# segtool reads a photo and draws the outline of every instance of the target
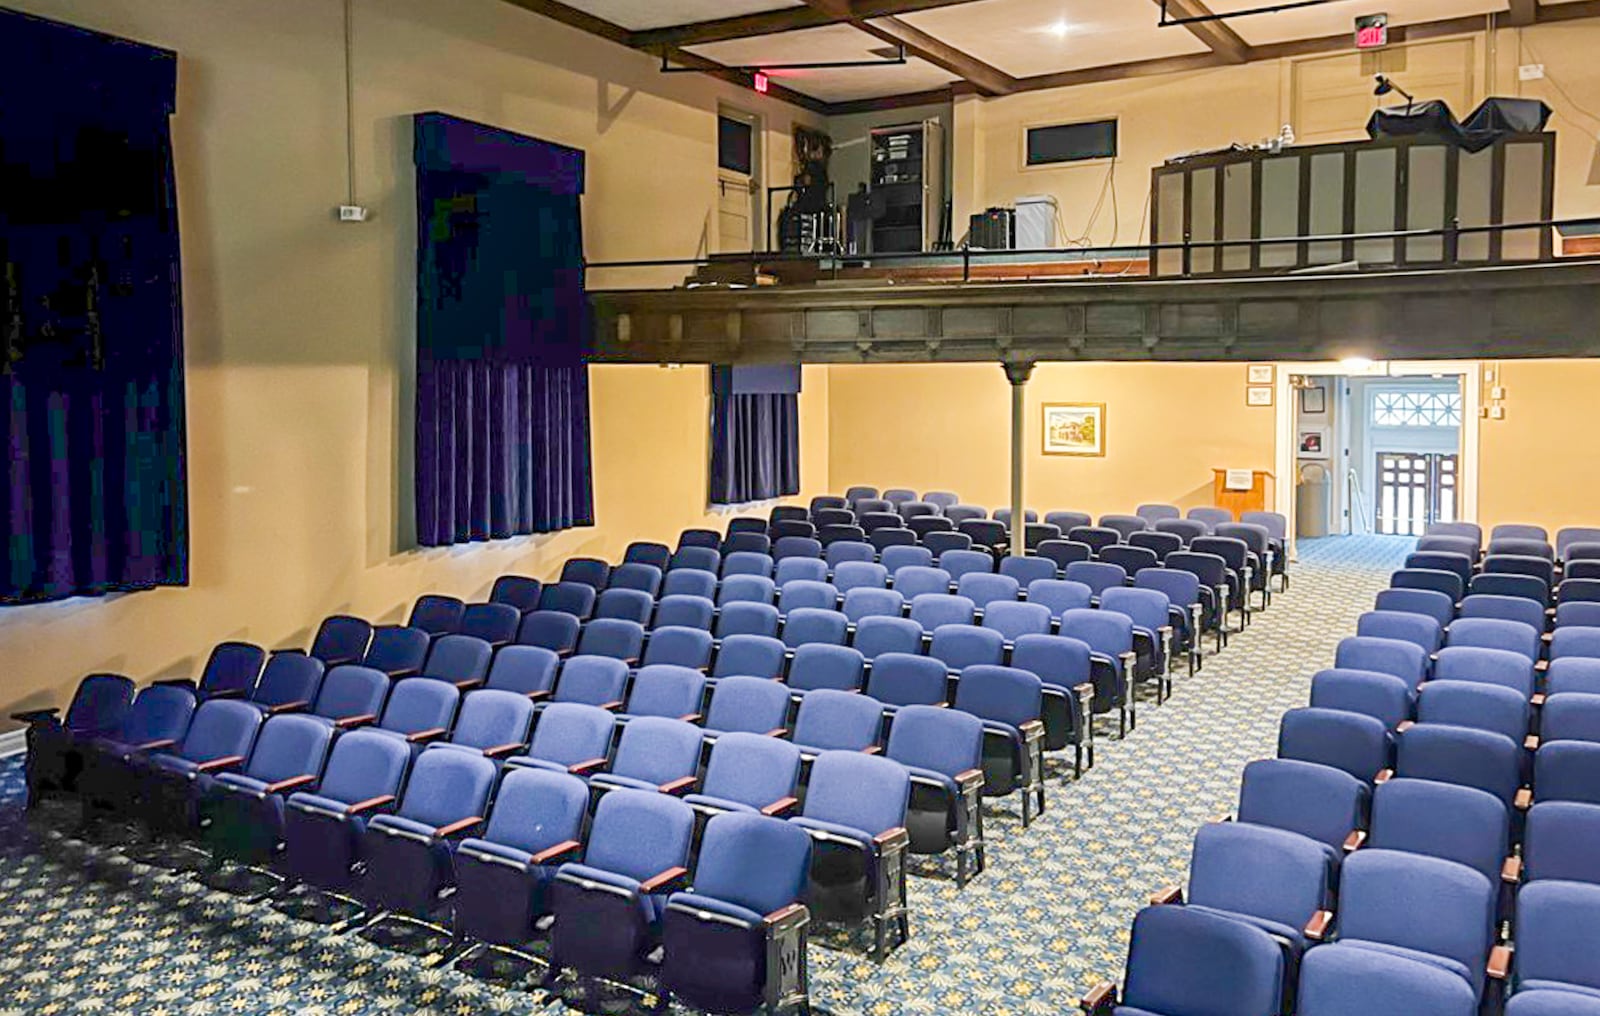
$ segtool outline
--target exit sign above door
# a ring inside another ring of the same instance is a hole
[[[1379,13],[1355,18],[1355,38],[1357,48],[1363,50],[1381,48],[1389,43],[1388,22],[1388,14]]]

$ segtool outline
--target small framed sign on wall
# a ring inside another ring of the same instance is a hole
[[[1042,408],[1043,455],[1104,456],[1106,452],[1105,425],[1105,403],[1045,403]]]
[[[1274,405],[1274,388],[1270,385],[1249,385],[1246,390],[1246,405],[1254,407],[1270,407]]]

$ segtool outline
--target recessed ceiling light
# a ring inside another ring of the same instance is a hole
[[[1059,20],[1049,25],[1045,26],[1044,31],[1058,38],[1063,38],[1069,34],[1071,30],[1071,25],[1064,20]]]

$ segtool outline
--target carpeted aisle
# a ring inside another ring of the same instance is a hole
[[[1311,673],[1332,662],[1333,651],[1412,544],[1403,538],[1353,537],[1302,543],[1291,586],[1192,681],[1181,681],[1169,704],[1141,706],[1138,729],[1123,743],[1101,740],[1097,767],[1074,785],[1054,766],[1046,814],[1023,832],[1014,799],[988,811],[989,870],[958,893],[949,867],[918,859],[911,885],[912,940],[880,967],[866,959],[863,938],[820,929],[811,951],[814,1011],[839,1014],[1060,1014],[1099,979],[1119,975],[1131,918],[1152,890],[1182,881],[1195,828],[1234,807],[1240,770],[1247,761],[1273,753],[1280,713],[1305,702]],[[541,996],[458,971],[428,969],[415,958],[275,911],[60,835],[73,814],[56,806],[22,819],[20,758],[0,763],[0,1014],[137,1013],[141,1016],[451,1014],[545,1011]]]

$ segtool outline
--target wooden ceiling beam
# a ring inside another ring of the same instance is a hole
[[[649,49],[662,46],[689,46],[790,32],[848,22],[852,17],[864,19],[893,16],[971,3],[977,0],[856,0],[849,14],[830,13],[815,7],[805,6],[723,18],[632,33],[631,43],[637,47]]]
[[[1504,27],[1523,27],[1534,24],[1538,19],[1540,5],[1538,0],[1509,0],[1509,10],[1501,19],[1499,23]]]
[[[1181,25],[1209,49],[1228,63],[1238,64],[1246,62],[1249,58],[1250,45],[1222,20],[1194,20]],[[1181,19],[1215,18],[1215,13],[1201,0],[1152,0],[1170,16]]]
[[[1537,23],[1541,24],[1593,18],[1600,18],[1600,0],[1582,0],[1582,2],[1573,2],[1541,5],[1538,9]]]
[[[941,68],[971,84],[986,95],[1004,95],[1016,90],[1016,78],[894,16],[866,18],[851,0],[804,0],[808,6],[850,23],[859,29],[891,45],[904,48],[907,53]]]

